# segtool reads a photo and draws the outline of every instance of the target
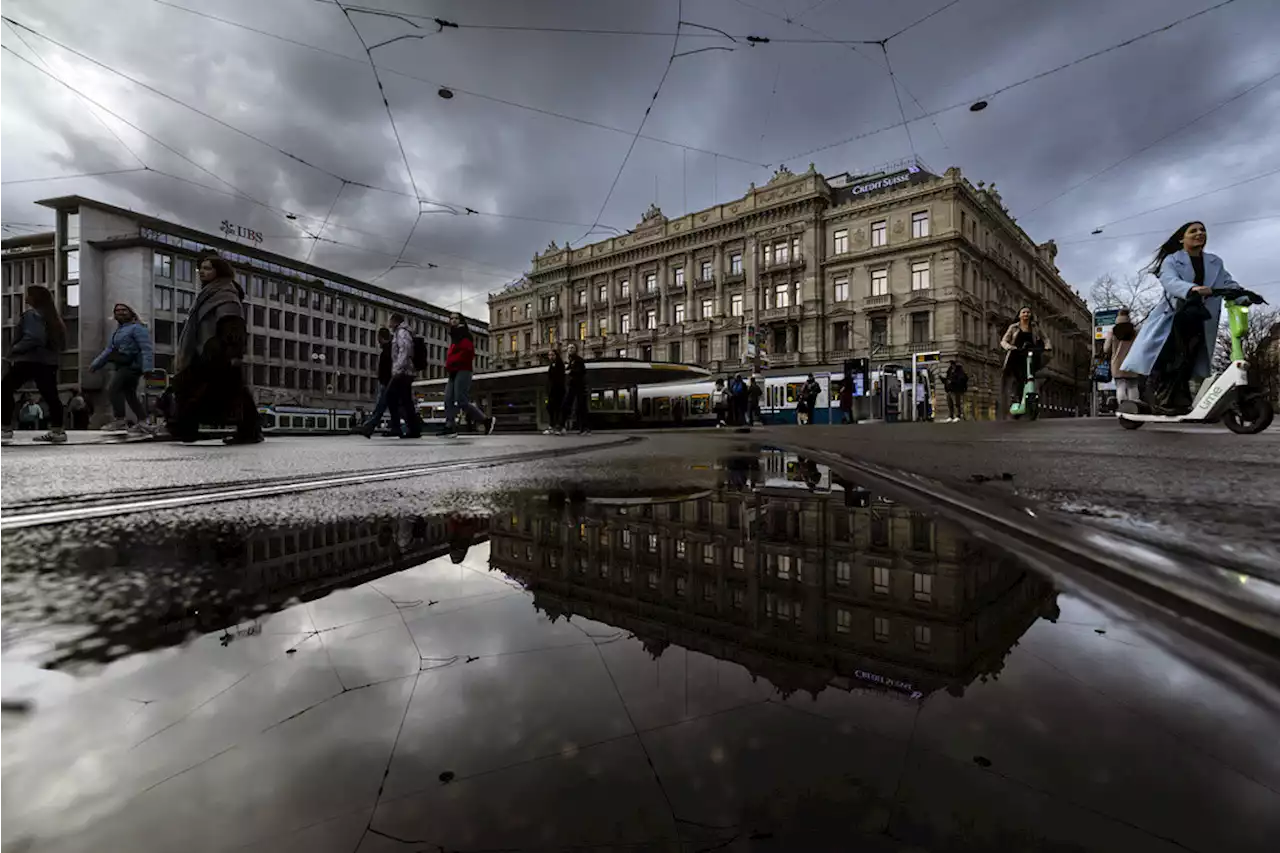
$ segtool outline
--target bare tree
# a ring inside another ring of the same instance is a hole
[[[1125,307],[1129,309],[1132,321],[1140,326],[1164,297],[1164,291],[1158,280],[1145,273],[1137,273],[1128,275],[1119,280],[1109,272],[1098,277],[1090,291],[1089,301],[1094,310]]]

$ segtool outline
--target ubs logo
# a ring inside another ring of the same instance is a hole
[[[220,230],[229,237],[240,238],[246,239],[256,243],[261,243],[264,239],[263,235],[259,232],[233,223],[224,219],[221,223]]]

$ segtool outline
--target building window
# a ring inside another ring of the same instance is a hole
[[[311,322],[312,336],[317,338],[322,337],[323,331],[323,321],[319,318],[313,317]]]
[[[166,320],[154,320],[154,333],[155,343],[161,345],[172,345],[174,341],[174,325],[172,321]]]
[[[156,277],[168,278],[172,278],[173,272],[173,258],[170,254],[156,253],[153,259],[153,272]]]
[[[710,359],[710,340],[706,337],[700,337],[697,341],[697,363],[705,365]]]
[[[622,299],[629,299],[630,293],[629,280],[625,279],[619,283],[619,297]]]
[[[745,549],[741,546],[734,546],[732,550],[732,566],[737,569],[742,569],[745,564]]]
[[[929,626],[917,625],[914,629],[914,643],[917,650],[927,650],[931,644],[931,629]]]
[[[650,273],[645,275],[645,293],[648,294],[655,293],[657,289],[656,278],[656,274]]]
[[[629,334],[631,330],[631,326],[630,322],[631,318],[629,313],[624,312],[620,316],[620,330],[622,334]]]
[[[668,361],[672,363],[682,363],[682,348],[680,342],[673,342],[669,344]]]
[[[889,593],[890,589],[890,571],[887,567],[877,566],[873,568],[872,576],[874,593],[884,595]]]
[[[847,278],[840,278],[835,280],[834,287],[834,301],[839,302],[846,302],[849,298],[849,282]]]
[[[834,232],[834,244],[833,253],[837,255],[841,255],[848,252],[848,233],[847,229],[842,229]]]
[[[575,303],[580,307],[585,307],[587,302],[586,297],[586,289],[579,289],[577,292],[577,303]]]
[[[172,311],[174,306],[174,289],[166,287],[156,287],[155,292],[156,310],[161,311]]]
[[[733,253],[730,257],[730,274],[740,274],[743,272],[742,259],[742,253]]]
[[[718,550],[716,545],[708,543],[703,546],[703,563],[706,565],[712,565],[716,563],[718,559]]]
[[[923,344],[929,342],[929,336],[930,316],[928,312],[915,312],[911,314],[910,323],[910,342],[913,344]]]
[[[932,597],[933,575],[917,572],[913,574],[913,594],[914,600],[927,603],[932,601]]]
[[[836,631],[840,634],[846,634],[850,632],[852,621],[852,615],[847,609],[841,608],[837,608]]]
[[[518,353],[518,337],[517,333],[511,333],[509,340],[509,351],[512,353]]]
[[[685,282],[684,267],[679,267],[674,270],[674,287],[681,290],[684,286]]]
[[[887,222],[883,220],[879,221],[873,222],[871,226],[871,243],[873,248],[887,246]]]
[[[685,319],[686,307],[684,303],[678,303],[673,306],[673,322],[679,324],[684,323]]]
[[[587,336],[588,326],[585,321],[580,321],[578,324],[578,336],[579,340],[585,340]]]
[[[726,337],[725,359],[738,359],[741,352],[741,336],[737,334],[731,334]]]
[[[597,303],[601,304],[606,303],[608,298],[608,286],[603,284],[598,286]]]
[[[926,210],[921,212],[916,212],[912,214],[912,238],[918,238],[928,237],[930,234],[930,225],[929,214]]]
[[[773,245],[771,244],[763,246],[762,255],[763,266],[767,268],[773,265]]]
[[[548,344],[556,344],[556,331],[555,326],[547,326],[544,328],[543,339],[543,343]]]
[[[626,348],[618,348],[616,352],[616,356],[623,359],[627,358],[627,352]]]
[[[291,339],[284,342],[284,357],[288,360],[297,360],[297,342]]]
[[[791,290],[790,285],[783,283],[775,286],[774,303],[774,308],[787,308],[791,304],[790,300]]]
[[[268,343],[269,347],[269,358],[278,359],[282,357],[282,339],[275,337],[270,338]]]
[[[267,283],[268,290],[267,292],[268,298],[275,301],[279,301],[281,297],[281,283],[278,281],[270,278]],[[341,303],[342,299],[339,299],[339,303]]]
[[[871,296],[882,296],[888,294],[888,269],[877,269],[871,271]]]
[[[879,642],[887,642],[889,639],[890,623],[888,618],[877,616],[873,620],[873,638]]]
[[[930,263],[927,261],[917,261],[912,263],[911,268],[911,287],[913,291],[926,290],[930,288]]]
[[[524,319],[530,319],[532,314],[532,303],[525,303],[524,308]]]
[[[261,335],[253,335],[250,350],[252,355],[258,357],[265,357],[265,338]]]
[[[700,319],[709,319],[712,317],[713,309],[713,300],[708,298],[701,300],[700,307]]]
[[[775,251],[776,264],[784,264],[788,263],[790,255],[789,252],[789,245],[785,242],[776,244]]]
[[[709,261],[702,261],[700,265],[700,281],[707,282],[712,280],[712,263]]]
[[[884,317],[875,317],[871,319],[870,332],[870,339],[873,347],[888,347],[888,319]]]
[[[281,326],[281,309],[270,309],[268,313],[269,321],[269,328],[279,330]]]
[[[650,330],[657,329],[657,314],[656,309],[647,309],[645,315],[645,328]]]
[[[190,259],[186,258],[177,258],[175,268],[175,278],[180,281],[189,282],[192,280],[192,264]]]
[[[835,581],[837,586],[845,587],[850,585],[852,574],[852,563],[849,561],[836,561],[835,572]]]
[[[740,317],[744,315],[744,298],[743,294],[733,294],[730,298],[730,315],[736,317]]]
[[[188,314],[194,302],[195,294],[189,291],[177,291],[176,296],[176,311],[180,314]]]
[[[852,349],[850,339],[850,323],[846,321],[835,323],[833,327],[833,348],[838,351],[844,351]]]
[[[603,318],[598,321],[598,336],[603,337],[607,336],[608,323],[607,319]]]

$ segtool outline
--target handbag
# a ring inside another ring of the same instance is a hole
[[[1110,382],[1112,378],[1111,364],[1108,360],[1104,359],[1098,362],[1095,368],[1094,378],[1095,382],[1103,383]]]

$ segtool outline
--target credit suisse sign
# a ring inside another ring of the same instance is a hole
[[[850,192],[854,195],[860,195],[873,193],[890,189],[911,181],[913,177],[922,171],[917,167],[912,167],[906,170],[885,176],[876,180],[852,185]]]

